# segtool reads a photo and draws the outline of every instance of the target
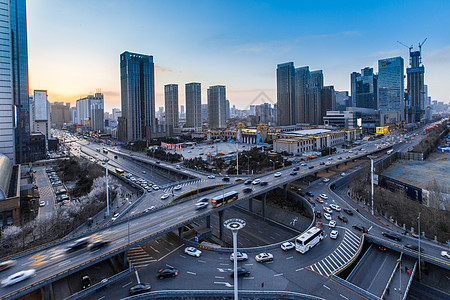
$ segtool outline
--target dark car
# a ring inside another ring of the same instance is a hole
[[[293,168],[293,171],[298,171],[300,168],[297,166]]]
[[[149,284],[145,284],[142,283],[138,284],[129,288],[129,295],[135,295],[148,292],[151,290],[151,285]]]
[[[160,161],[156,161],[156,164],[160,164]]]
[[[96,241],[95,241],[88,246],[88,248],[92,251],[93,251],[100,248],[105,246],[109,244],[109,241],[102,240],[98,240]]]
[[[161,279],[169,277],[173,277],[178,275],[178,270],[173,268],[165,268],[167,269],[163,269],[159,270],[157,275],[155,276],[159,279]]]
[[[249,276],[250,274],[250,272],[244,268],[242,267],[238,267],[237,270],[237,275],[238,277],[245,276]],[[231,273],[230,271],[230,276],[233,277],[234,277],[234,269]]]
[[[337,218],[342,221],[346,223],[347,221],[348,223],[348,219],[344,216],[340,215],[339,214]]]
[[[292,172],[289,174],[293,176],[297,175],[297,172]]]
[[[259,184],[262,186],[267,186],[268,184],[268,182],[264,181]]]
[[[309,166],[308,169],[313,169],[315,167],[313,166]]]
[[[313,212],[315,213],[316,218],[321,218],[322,216],[321,212],[317,211]]]
[[[386,252],[387,250],[387,248],[385,246],[379,245],[378,248],[381,252]]]
[[[308,192],[305,193],[307,196],[314,197],[314,194],[310,192]]]
[[[230,180],[230,178],[228,177],[224,177],[223,176],[222,181],[227,182],[231,181]]]
[[[68,252],[72,252],[85,247],[88,245],[89,239],[87,238],[81,238],[68,246],[67,249]]]
[[[91,286],[91,281],[89,276],[87,275],[86,275],[82,277],[81,282],[81,288],[84,289],[85,289]]]
[[[248,179],[250,180],[247,180],[243,183],[246,185],[250,185],[252,182],[252,180]]]
[[[252,188],[246,188],[242,191],[245,193],[251,193],[252,192]]]
[[[325,165],[325,162],[320,162],[320,165]]]
[[[114,159],[117,159],[119,157],[116,155],[115,154]]]
[[[403,248],[405,248],[416,251],[416,253],[419,249],[418,245],[407,244],[403,246],[405,247]],[[420,251],[422,253],[424,253],[424,251],[422,247]]]
[[[382,235],[386,237],[397,241],[401,241],[401,237],[397,234],[390,232],[382,232]]]
[[[365,227],[359,224],[354,224],[356,225],[352,225],[353,228],[360,231],[364,233],[367,233],[368,231]]]
[[[346,208],[342,209],[349,215],[353,215],[353,214],[352,210]]]

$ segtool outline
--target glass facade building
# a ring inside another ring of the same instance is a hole
[[[172,129],[174,128],[178,128],[179,126],[178,100],[178,85],[176,84],[169,84],[164,86],[165,104],[165,113],[166,125],[172,127]]]
[[[201,83],[189,83],[185,85],[186,109],[186,126],[189,128],[202,128],[202,120],[201,97]]]
[[[278,115],[277,117],[278,121],[278,125],[282,126],[295,124],[295,90],[294,86],[295,74],[294,62],[287,62],[289,63],[278,64],[277,69],[277,101]]]
[[[208,113],[208,124],[210,129],[221,128],[226,128],[226,90],[225,86],[216,85],[218,86],[213,86],[209,87],[207,91]]]
[[[396,57],[392,58],[382,59],[378,61],[378,89],[377,93],[378,97],[378,109],[382,111],[397,111],[404,112],[404,61],[402,57]]]
[[[351,93],[352,101],[355,107],[368,108],[373,109],[377,109],[377,75],[375,75],[372,68],[367,67],[363,69],[362,68],[361,73],[355,72],[351,73],[351,87],[352,95]]]

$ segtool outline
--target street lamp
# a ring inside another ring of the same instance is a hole
[[[105,159],[104,162],[105,160],[106,177],[106,193],[107,205],[107,209],[106,216],[109,216],[110,212],[109,203],[109,188],[108,171],[108,163],[109,159]]]
[[[275,162],[272,160],[268,160],[273,163],[273,170],[275,170]]]
[[[421,279],[421,267],[420,263],[421,253],[421,241],[420,236],[421,238],[420,223],[420,219],[421,213],[420,211],[417,219],[418,221],[418,248],[419,246],[418,253],[418,263],[419,269],[418,267],[419,275],[419,282]]]
[[[244,220],[240,219],[230,219],[224,222],[224,227],[231,230],[232,231],[233,239],[233,253],[234,275],[234,300],[238,300],[238,285],[237,264],[237,237],[238,231],[244,227],[245,227],[246,223]]]
[[[248,160],[248,171],[247,175],[250,175],[249,162],[249,156],[245,155],[245,156]]]
[[[128,233],[128,245],[130,245],[130,217],[129,215],[127,219]],[[132,268],[130,261],[128,262],[129,266],[129,271],[131,274]],[[130,206],[132,205],[131,201],[128,201],[128,198],[126,198]]]
[[[373,159],[377,158],[375,157],[377,156],[367,156],[371,161],[371,206],[372,206],[371,210],[371,214],[374,215],[374,175],[373,171],[374,171]]]

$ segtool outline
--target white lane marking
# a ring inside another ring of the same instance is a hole
[[[368,233],[373,227],[374,226],[369,226],[371,227],[368,229]]]
[[[243,279],[249,280],[256,279],[254,277],[244,277]]]
[[[202,260],[199,259],[198,262],[202,263],[206,263],[206,261]]]
[[[281,276],[284,274],[282,273],[278,273],[280,274],[275,274],[274,277]]]
[[[58,266],[62,266],[67,264],[70,263],[70,260],[66,261],[63,262],[58,264]]]
[[[99,298],[96,300],[101,300],[105,298],[105,296],[103,296]]]
[[[225,270],[221,268],[217,268],[219,272],[227,272]]]
[[[300,268],[298,269],[294,270],[297,272],[303,270],[305,268]]]
[[[222,284],[226,286],[227,287],[231,287],[234,285],[229,284],[231,283],[225,282],[213,282],[216,284]]]
[[[347,300],[348,300],[348,298],[341,294],[339,294],[341,297]]]
[[[196,275],[196,273],[188,271],[187,272],[187,273],[192,275]]]
[[[228,266],[230,264],[226,263],[220,263],[220,265],[224,266]]]
[[[246,264],[244,265],[246,266],[253,266],[253,263],[248,263]]]
[[[294,257],[292,256],[288,257],[287,256],[286,260],[291,259]]]
[[[216,279],[224,279],[224,277],[222,276],[215,276]]]
[[[160,261],[177,250],[183,246],[184,245],[181,245],[179,246],[170,252],[166,254],[159,259],[157,260]]]
[[[123,288],[131,284],[132,284],[131,280],[130,282],[122,286]]]
[[[324,285],[323,286],[323,287],[329,290],[331,289],[327,286],[325,285]]]

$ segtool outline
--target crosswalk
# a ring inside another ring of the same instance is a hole
[[[199,179],[199,180],[188,182],[187,182],[180,184],[182,187],[195,184],[203,182],[205,182],[208,180],[204,179]],[[173,192],[171,191],[173,190],[175,186],[171,186],[171,187],[166,188],[162,191],[165,193]]]
[[[346,230],[344,238],[338,248],[331,254],[322,260],[311,265],[308,268],[315,272],[327,277],[334,273],[348,263],[354,256],[357,253],[361,240],[357,235],[350,230]]]
[[[129,262],[133,267],[135,269],[143,268],[148,266],[149,264],[157,261],[145,251],[143,249],[141,246],[137,246],[128,250],[127,257]]]

